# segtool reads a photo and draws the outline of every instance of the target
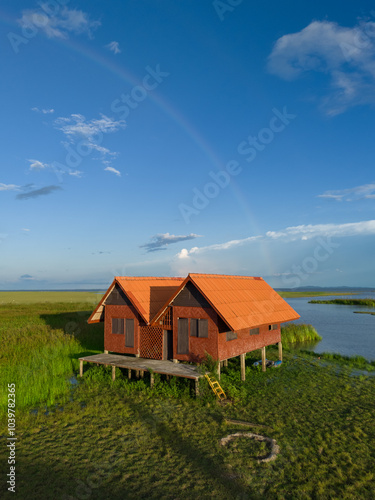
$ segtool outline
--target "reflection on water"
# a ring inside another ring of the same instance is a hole
[[[305,344],[303,349],[310,349],[317,353],[327,352],[336,353],[348,356],[358,355],[362,356],[371,361],[375,359],[375,316],[367,314],[354,314],[354,311],[374,311],[374,309],[363,306],[352,306],[329,304],[309,304],[308,302],[313,299],[322,300],[327,300],[337,298],[333,296],[328,297],[317,297],[289,298],[285,299],[296,311],[302,317],[295,323],[309,323],[313,325],[319,334],[323,337],[322,341],[309,347]],[[375,300],[375,292],[367,292],[369,293],[354,295],[349,295],[341,298],[370,298]]]

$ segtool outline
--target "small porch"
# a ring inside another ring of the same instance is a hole
[[[150,385],[153,386],[154,382],[153,372],[164,375],[168,377],[173,376],[190,379],[195,381],[195,391],[198,395],[198,384],[199,378],[203,377],[196,366],[177,363],[165,360],[158,360],[114,354],[103,353],[79,358],[80,366],[80,377],[83,377],[83,363],[85,362],[104,365],[108,366],[112,366],[112,380],[115,380],[115,371],[116,367],[128,370],[128,376],[130,379],[134,370],[137,377],[143,377],[145,371],[150,371]]]

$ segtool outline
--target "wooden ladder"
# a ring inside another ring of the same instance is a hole
[[[221,387],[218,381],[213,377],[209,378],[211,377],[207,374],[206,373],[205,377],[208,381],[210,385],[211,388],[216,396],[221,400],[227,399],[225,393]]]

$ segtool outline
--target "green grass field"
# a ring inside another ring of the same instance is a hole
[[[103,295],[103,293],[93,292],[47,291],[38,291],[34,292],[24,291],[10,291],[8,292],[0,291],[0,305],[9,304],[20,304],[51,303],[69,303],[86,302],[94,305],[98,303]]]
[[[260,358],[260,351],[249,353],[246,360],[246,382],[240,382],[239,359],[229,360],[229,367],[222,369],[221,383],[230,401],[227,405],[218,404],[204,379],[200,383],[200,398],[194,398],[190,381],[175,378],[168,382],[156,374],[154,388],[149,387],[149,373],[142,379],[127,380],[127,374],[118,369],[113,383],[109,369],[86,364],[83,378],[71,386],[67,379],[78,370],[77,359],[79,355],[103,351],[103,325],[87,325],[86,321],[92,309],[92,303],[61,303],[0,305],[1,387],[6,388],[8,383],[16,383],[17,488],[16,499],[70,500],[75,499],[234,499],[350,499],[375,498],[375,377],[352,375],[350,367],[363,366],[360,359],[353,361],[332,355],[320,358],[312,353],[285,349],[282,367],[268,369],[265,373],[251,365]],[[241,431],[259,433],[277,440],[280,450],[276,461],[258,464],[257,458],[267,453],[264,443],[239,439],[222,448],[218,441],[228,434]],[[245,428],[226,423],[226,419],[244,420],[253,424]],[[267,359],[277,359],[277,348],[267,348]],[[4,445],[0,450],[0,462],[6,465],[7,451]],[[2,418],[0,433],[7,436],[6,419]]]

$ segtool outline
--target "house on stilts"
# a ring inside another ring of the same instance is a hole
[[[300,317],[279,294],[260,277],[256,277],[191,273],[186,278],[148,277],[116,277],[90,317],[88,323],[104,322],[104,345],[105,353],[125,354],[148,359],[198,363],[204,360],[207,352],[213,359],[223,362],[240,355],[244,378],[245,354],[251,351],[262,349],[262,356],[265,362],[265,347],[275,344],[279,344],[279,358],[282,359],[281,324]]]

